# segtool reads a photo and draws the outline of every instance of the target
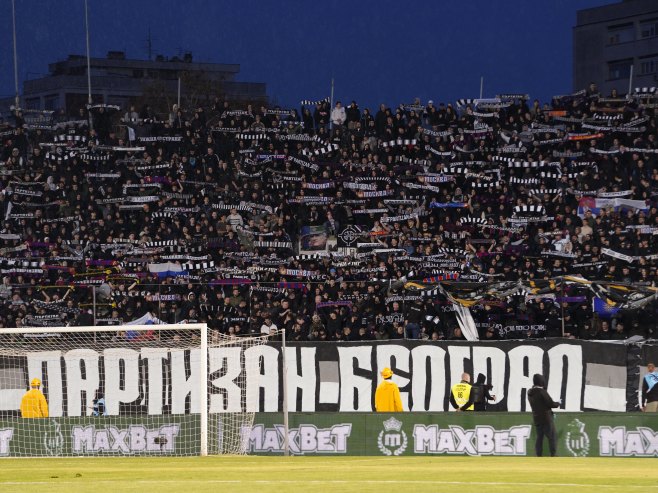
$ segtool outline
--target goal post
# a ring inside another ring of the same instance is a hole
[[[260,395],[252,379],[259,379],[262,347],[271,339],[267,336],[234,338],[210,330],[206,324],[92,326],[3,329],[0,333],[0,456],[90,456],[246,454]],[[251,388],[247,384],[247,373],[251,376]]]

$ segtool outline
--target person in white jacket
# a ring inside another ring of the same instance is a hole
[[[346,114],[345,109],[342,105],[340,101],[337,101],[331,113],[331,120],[334,127],[340,127],[345,123],[346,119]]]

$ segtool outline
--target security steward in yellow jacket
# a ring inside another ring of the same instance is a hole
[[[393,373],[390,368],[385,368],[380,372],[384,380],[379,385],[376,390],[375,397],[375,408],[377,412],[401,412],[403,411],[399,388],[391,379]]]
[[[31,388],[22,398],[20,406],[21,416],[24,418],[47,418],[49,415],[48,405],[44,395],[40,390],[41,382],[39,378],[33,378],[30,385]]]
[[[471,392],[472,386],[470,383],[470,375],[467,373],[462,373],[462,381],[452,386],[450,397],[450,403],[456,411],[472,411],[474,408],[474,403],[471,397]]]

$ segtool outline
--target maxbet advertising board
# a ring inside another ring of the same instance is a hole
[[[289,440],[290,451],[292,455],[398,456],[414,455],[437,456],[447,455],[476,456],[485,455],[534,456],[534,432],[530,413],[294,413],[290,415]],[[146,419],[117,417],[61,418],[29,419],[14,418],[0,420],[0,457],[33,456],[144,456],[199,455],[199,415],[171,415]],[[653,415],[636,413],[557,413],[556,420],[558,435],[558,455],[568,457],[606,456],[611,457],[658,457],[658,423]],[[278,413],[258,413],[252,427],[245,427],[240,431],[248,453],[262,455],[282,455],[284,450],[284,431],[282,415]],[[226,414],[210,415],[209,453],[215,453],[222,427],[219,422]]]

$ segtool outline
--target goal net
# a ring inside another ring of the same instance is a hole
[[[0,456],[177,455],[244,454],[259,402],[260,351],[269,337],[230,338],[209,330],[205,324],[105,327],[81,327],[4,329],[0,336]]]

